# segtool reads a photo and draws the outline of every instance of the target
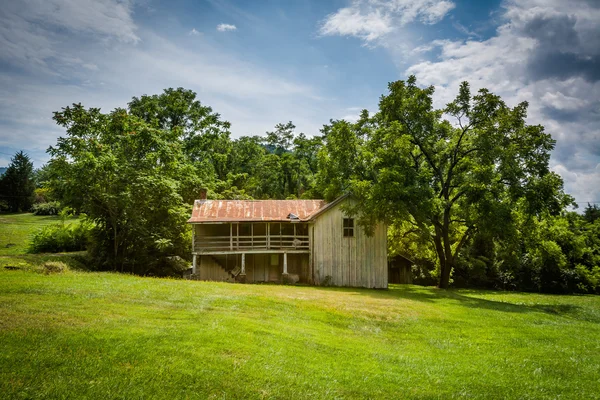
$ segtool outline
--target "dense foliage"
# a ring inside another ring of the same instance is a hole
[[[165,274],[174,257],[189,258],[190,231],[186,223],[193,201],[204,186],[212,198],[247,199],[332,198],[351,191],[358,201],[357,206],[349,210],[367,230],[381,219],[389,224],[389,255],[401,254],[415,261],[415,281],[427,284],[488,287],[542,291],[598,292],[600,279],[598,209],[590,206],[583,215],[565,211],[574,199],[563,193],[561,177],[549,170],[548,161],[555,143],[542,127],[526,124],[527,103],[510,108],[499,97],[484,89],[473,96],[464,82],[455,100],[439,111],[432,106],[433,88],[420,88],[414,78],[389,84],[389,93],[381,98],[378,112],[371,116],[365,109],[357,122],[332,120],[316,137],[296,132],[292,122],[278,124],[263,136],[230,137],[230,124],[197,99],[194,92],[180,88],[167,90],[158,95],[134,97],[126,109],[117,109],[109,113],[75,104],[55,113],[54,120],[67,131],[50,150],[51,162],[36,173],[38,199],[53,200],[87,214],[94,225],[89,249],[94,262],[101,268],[145,274]]]
[[[50,202],[40,202],[33,205],[31,210],[34,215],[58,215],[62,208],[59,202],[55,201]]]
[[[93,227],[92,223],[84,217],[79,219],[78,223],[65,224],[64,222],[50,225],[41,228],[32,235],[28,251],[31,253],[50,253],[69,252],[86,250],[91,232]]]
[[[186,255],[189,242],[186,222],[190,208],[186,204],[197,183],[192,166],[187,163],[178,136],[178,130],[157,129],[123,109],[117,109],[108,114],[101,113],[99,109],[86,109],[78,103],[55,114],[54,119],[60,125],[66,128],[67,136],[59,138],[57,144],[49,149],[52,159],[50,163],[53,173],[48,183],[61,198],[61,203],[86,213],[95,226],[89,252],[99,267],[144,274],[159,267],[166,257],[172,255]]]
[[[39,174],[44,186],[51,189],[49,196],[80,212],[85,212],[94,223],[89,253],[100,268],[144,274],[164,275],[171,272],[174,257],[189,258],[190,230],[186,223],[193,202],[202,187],[208,188],[211,196],[219,198],[286,198],[303,196],[313,185],[319,139],[294,134],[293,123],[279,124],[265,139],[258,137],[243,137],[237,140],[230,139],[229,124],[197,100],[194,92],[180,88],[166,90],[160,95],[133,98],[128,109],[118,109],[106,114],[95,108],[87,109],[77,103],[54,114],[55,122],[66,129],[67,135],[58,139],[57,144],[49,149],[53,159]]]
[[[586,293],[600,293],[600,220],[591,220],[585,217],[592,210],[599,210],[596,206],[588,206],[583,216],[574,212],[569,212],[543,218],[535,217],[526,219],[521,216],[509,238],[504,240],[494,240],[484,234],[477,234],[462,253],[454,275],[455,286],[467,286],[561,293],[577,292]]]
[[[378,112],[371,116],[365,111],[358,122],[334,121],[325,129],[326,143],[320,155],[321,167],[318,178],[329,200],[349,189],[360,202],[348,211],[359,216],[361,224],[368,229],[377,221],[386,221],[391,227],[392,254],[398,250],[418,261],[418,278],[426,281],[435,276],[440,287],[449,287],[454,272],[457,279],[465,269],[472,271],[496,265],[494,278],[488,283],[496,287],[499,283],[522,289],[552,291],[595,290],[595,262],[581,264],[575,256],[569,258],[552,235],[554,226],[560,237],[558,225],[563,211],[574,200],[562,191],[562,178],[549,170],[548,162],[555,143],[542,127],[525,124],[527,102],[510,108],[497,96],[484,89],[472,96],[467,83],[463,83],[455,100],[442,109],[433,109],[433,87],[420,88],[412,76],[407,82],[400,81],[389,84],[389,93],[381,98]],[[573,235],[583,241],[583,232]],[[456,280],[462,284],[469,279]]]

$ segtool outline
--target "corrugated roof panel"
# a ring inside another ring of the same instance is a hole
[[[193,208],[192,215],[188,222],[192,223],[217,222],[258,221],[289,221],[288,214],[295,214],[301,220],[307,220],[315,213],[328,204],[323,200],[196,200]]]

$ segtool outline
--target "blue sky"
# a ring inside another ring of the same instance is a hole
[[[232,123],[232,136],[263,134],[277,123],[292,120],[299,131],[317,135],[321,126],[332,118],[354,119],[362,108],[376,110],[378,97],[386,91],[387,83],[415,73],[420,84],[436,86],[435,102],[440,107],[453,98],[460,81],[469,80],[474,88],[486,87],[502,96],[512,106],[523,100],[530,102],[529,123],[543,123],[557,141],[551,167],[565,179],[565,188],[580,201],[600,201],[600,2],[593,0],[498,0],[488,1],[446,0],[223,1],[213,0],[22,0],[5,2],[0,9],[0,166],[7,165],[13,152],[24,149],[39,167],[49,158],[44,151],[63,133],[51,120],[52,112],[76,101],[108,111],[126,104],[133,96],[158,93],[164,88],[181,86],[196,91],[199,99]]]

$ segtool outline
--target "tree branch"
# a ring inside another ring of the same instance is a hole
[[[412,233],[419,233],[420,231],[420,229],[416,228],[407,231],[403,233],[402,238],[405,238]]]
[[[451,206],[461,197],[465,194],[466,194],[466,190],[463,190],[459,192],[450,200],[449,205]]]
[[[466,242],[470,234],[475,230],[474,226],[469,226],[466,231],[463,235],[456,247],[454,253],[452,256],[454,259],[458,254],[463,246]]]
[[[437,166],[433,162],[431,158],[428,154],[423,147],[422,143],[416,139],[416,136],[413,131],[410,125],[403,118],[399,117],[400,122],[406,127],[410,134],[413,139],[410,142],[418,146],[421,152],[425,157],[427,161],[431,167],[436,173],[440,179],[440,182],[443,182],[443,176],[441,172]]]

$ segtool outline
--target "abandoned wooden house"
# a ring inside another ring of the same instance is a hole
[[[386,226],[382,223],[376,226],[372,235],[368,237],[364,230],[356,224],[354,219],[345,215],[341,207],[345,202],[353,201],[349,196],[343,196],[330,203],[320,200],[208,200],[203,192],[200,200],[196,200],[189,221],[193,226],[193,261],[192,274],[199,280],[251,282],[298,282],[308,284],[376,288],[387,288],[388,279]]]

